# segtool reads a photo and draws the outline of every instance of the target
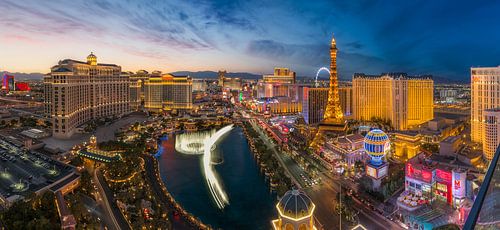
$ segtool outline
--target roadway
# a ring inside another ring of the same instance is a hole
[[[17,104],[21,103],[25,104],[29,104],[41,106],[45,104],[42,102],[36,101],[32,101],[20,100],[8,97],[0,97],[0,101],[5,101],[12,102]]]
[[[329,171],[324,173],[320,173],[322,184],[313,186],[305,189],[304,190],[310,197],[316,205],[315,217],[320,223],[324,229],[349,229],[351,228],[343,218],[342,223],[342,227],[340,228],[340,224],[339,215],[335,213],[336,200],[336,194],[340,191],[339,182],[343,184],[345,190],[346,187],[353,188],[353,190],[358,191],[358,186],[353,186],[352,182],[346,181],[338,177],[334,177]],[[383,216],[372,210],[360,201],[353,198],[353,202],[356,204],[352,208],[358,212],[358,223],[362,224],[370,229],[402,229],[401,227],[393,222],[388,220]],[[250,120],[252,127],[256,130],[260,137],[269,148],[271,148],[275,155],[278,159],[289,175],[292,175],[292,180],[300,186],[304,185],[300,175],[301,174],[308,175],[295,161],[285,154],[279,154],[275,148],[275,144],[271,142],[269,137],[265,134],[253,120]]]
[[[281,154],[276,151],[276,145],[270,141],[270,139],[254,121],[250,119],[250,123],[255,131],[259,134],[260,138],[264,143],[273,153],[285,170],[286,172],[291,178],[294,183],[298,188],[302,188],[307,186],[302,179],[300,175],[308,175],[304,171],[295,161],[285,154]]]
[[[306,189],[306,192],[311,198],[317,207],[315,215],[318,219],[325,227],[325,229],[339,229],[339,222],[338,215],[333,212],[336,204],[336,195],[340,190],[340,183],[342,183],[342,193],[344,194],[347,188],[352,188],[353,186],[344,180],[338,177],[328,177],[324,175],[320,175],[323,182],[321,185]],[[383,216],[373,210],[357,199],[353,198],[354,205],[351,207],[358,212],[358,222],[366,227],[370,229],[402,229],[401,227],[393,222],[388,220]],[[342,229],[349,229],[347,225],[343,224]]]
[[[97,187],[97,191],[99,195],[101,201],[104,206],[104,208],[111,220],[110,228],[115,229],[132,229],[118,207],[114,199],[114,196],[112,192],[105,181],[103,176],[98,167],[94,171],[93,178],[96,183]]]
[[[90,197],[82,193],[83,194],[80,194],[81,199],[84,206],[93,217],[99,220],[100,225],[100,229],[106,229],[110,228],[107,226],[112,226],[111,218],[104,211],[104,206],[102,200],[97,194],[96,197],[96,201]]]

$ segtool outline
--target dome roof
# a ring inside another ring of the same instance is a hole
[[[287,192],[284,195],[280,200],[277,207],[281,215],[291,218],[297,219],[309,215],[313,212],[314,205],[309,197],[302,191],[296,190],[295,189]]]
[[[92,51],[91,54],[90,53],[87,57],[87,63],[91,65],[97,65],[97,58],[93,53]]]

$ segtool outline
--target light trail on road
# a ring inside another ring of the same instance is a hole
[[[203,165],[204,175],[211,194],[213,198],[219,209],[223,209],[229,202],[227,195],[218,179],[218,177],[213,167],[211,158],[212,154],[212,147],[217,141],[221,137],[225,134],[233,129],[233,125],[228,125],[219,130],[213,135],[205,140],[204,146]]]

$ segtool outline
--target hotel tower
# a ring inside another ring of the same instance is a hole
[[[120,116],[130,111],[129,102],[129,82],[128,75],[122,75],[121,71],[121,67],[114,64],[107,64],[97,63],[97,57],[91,53],[87,58],[87,62],[83,62],[69,59],[62,60],[56,65],[51,68],[51,72],[44,77],[44,99],[46,116],[50,119],[53,125],[53,136],[57,138],[68,138],[72,136],[78,128],[87,122],[94,119],[107,117]]]
[[[485,110],[495,110],[500,108],[500,66],[496,67],[485,67],[471,68],[471,138],[473,142],[479,143],[483,144],[483,154],[486,160],[491,160],[495,151],[490,140],[485,140],[491,138],[492,134],[487,134],[488,130],[495,131],[497,130],[487,128],[493,125],[491,118],[496,116],[491,116],[493,112],[491,111],[487,114],[485,114]],[[489,147],[485,146],[487,142]]]
[[[405,130],[433,119],[433,79],[429,76],[422,76],[416,77],[408,76],[403,73],[392,73],[394,74],[371,75],[359,74],[355,74],[352,81],[353,89],[353,115],[356,120],[369,120],[375,117],[390,120],[393,126],[397,130]]]

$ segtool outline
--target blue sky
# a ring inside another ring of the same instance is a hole
[[[27,72],[45,72],[60,59],[69,58],[83,60],[92,50],[98,57],[100,62],[120,64],[124,70],[134,71],[139,69],[160,70],[167,72],[185,70],[220,70],[262,73],[271,73],[274,66],[289,67],[300,75],[313,76],[318,68],[329,64],[329,45],[332,35],[335,35],[339,52],[337,61],[341,78],[350,78],[354,72],[373,74],[384,72],[407,72],[411,74],[428,74],[455,79],[468,79],[470,66],[500,66],[500,1],[378,1],[374,0],[350,1],[195,1],[183,0],[155,1],[95,0],[79,1],[1,0],[0,5],[0,70]]]

